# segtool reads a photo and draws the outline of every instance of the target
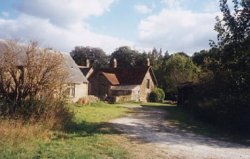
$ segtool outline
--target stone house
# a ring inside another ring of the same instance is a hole
[[[86,97],[88,94],[88,82],[87,78],[83,75],[75,62],[71,57],[71,56],[65,53],[60,52],[52,50],[50,50],[46,53],[52,53],[62,55],[64,64],[64,66],[69,75],[69,76],[65,84],[65,92],[70,102],[76,102],[81,98]],[[16,58],[18,59],[17,64],[18,67],[23,68],[23,64],[24,65],[22,61],[24,61],[26,56],[26,46],[24,45],[18,45],[18,47],[20,47],[19,51],[17,54],[18,57]],[[1,40],[0,38],[0,56],[2,55],[7,47],[8,43],[4,40]],[[41,49],[43,48],[39,48],[37,49]],[[40,50],[36,51],[39,52],[39,51]]]
[[[88,83],[89,83],[87,79],[82,73],[78,66],[72,58],[71,56],[65,53],[62,53],[65,63],[67,71],[68,73],[69,71],[69,79],[67,84],[66,85],[66,93],[70,101],[75,102],[84,97],[88,96]]]
[[[117,67],[117,63],[114,58],[114,63],[112,68],[102,68],[98,70],[94,71],[90,77],[88,78],[89,82],[89,93],[98,97],[102,99],[110,98],[116,102],[132,101],[141,102],[147,102],[148,100],[149,93],[157,86],[157,82],[153,71],[150,65],[142,67],[131,68],[127,68]]]

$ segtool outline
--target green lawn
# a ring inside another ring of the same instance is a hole
[[[101,103],[97,103],[97,104],[89,106],[72,105],[71,107],[75,113],[75,117],[73,122],[65,132],[60,131],[54,132],[54,131],[46,133],[40,136],[33,136],[27,139],[24,135],[20,137],[17,129],[14,133],[15,135],[10,136],[9,139],[0,138],[0,158],[80,158],[87,158],[130,158],[129,149],[124,148],[124,146],[119,143],[127,142],[125,138],[122,137],[109,127],[106,122],[114,118],[116,118],[125,114],[127,110],[126,108],[120,107],[117,105],[112,105]],[[27,133],[27,135],[32,134],[28,131],[24,131],[20,133]],[[41,130],[37,132],[39,132],[42,134]]]

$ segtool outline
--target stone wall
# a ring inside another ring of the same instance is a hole
[[[148,100],[149,93],[155,88],[155,86],[153,80],[149,72],[147,72],[140,87],[140,101],[143,102],[147,102]],[[149,82],[149,88],[148,85],[148,80]]]
[[[74,84],[74,96],[70,96],[68,97],[70,102],[76,102],[80,99],[84,97],[88,96],[88,85],[87,83],[84,83],[80,84]]]
[[[99,74],[100,75],[97,75],[91,79],[90,80],[90,88],[89,92],[91,96],[92,95],[99,97],[100,99],[104,99],[108,94],[110,88],[110,84],[109,83],[103,75]]]

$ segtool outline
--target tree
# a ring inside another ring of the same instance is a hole
[[[76,46],[75,49],[70,52],[71,57],[75,60],[76,64],[83,66],[86,66],[86,60],[88,59],[93,67],[101,67],[106,66],[108,62],[108,58],[104,51],[101,49],[100,48],[88,47]]]
[[[196,83],[198,80],[198,78],[200,70],[192,61],[190,57],[184,56],[180,54],[174,54],[170,56],[166,63],[164,77],[166,84],[165,93],[166,91],[166,96],[171,98],[174,99],[177,94],[177,87],[182,84],[187,83]]]
[[[161,48],[160,50],[158,50],[155,48],[154,47],[152,51],[148,53],[148,56],[150,60],[151,66],[153,67],[154,71],[159,70],[159,69],[161,66],[162,61],[163,59],[162,52]]]
[[[209,51],[205,50],[201,50],[200,52],[195,52],[192,57],[192,60],[196,65],[203,66],[205,65],[205,60],[207,59],[209,55]]]
[[[1,113],[14,114],[18,111],[23,111],[27,108],[28,111],[31,111],[31,106],[28,101],[33,101],[46,97],[46,101],[50,98],[54,98],[56,93],[60,98],[61,96],[63,86],[66,82],[68,75],[66,71],[62,55],[58,53],[52,53],[51,50],[43,49],[39,48],[37,42],[32,42],[26,46],[19,44],[15,41],[8,41],[1,43],[0,50],[0,99],[6,103],[0,106]]]
[[[209,52],[207,62],[208,64],[206,68],[212,72],[212,76],[209,76],[210,78],[203,80],[193,88],[193,94],[189,96],[189,103],[191,103],[197,115],[202,118],[215,124],[219,124],[227,127],[230,122],[230,128],[233,127],[239,130],[250,131],[250,77],[250,4],[250,0],[232,0],[235,8],[231,9],[229,8],[227,0],[220,0],[220,9],[222,13],[221,17],[216,17],[215,31],[217,31],[217,42],[211,41],[209,42],[212,47]]]
[[[140,62],[136,60],[139,59],[140,55],[138,51],[136,50],[134,50],[127,46],[123,46],[121,47],[120,47],[114,51],[111,55],[111,56],[110,60],[113,61],[114,57],[117,61],[118,67],[133,67],[137,65],[140,65]]]
[[[230,88],[232,88],[231,92],[237,92],[241,94],[247,90],[245,89],[249,89],[250,77],[250,64],[249,66],[250,61],[249,56],[250,58],[250,0],[243,0],[239,2],[237,0],[233,0],[234,7],[233,14],[227,4],[227,0],[220,0],[220,8],[223,15],[221,19],[217,16],[217,22],[214,29],[218,32],[218,43],[212,42],[212,47],[220,51],[216,54],[218,54],[220,62],[220,69],[215,72],[219,79],[223,79],[226,80],[222,83],[228,83]]]
[[[234,13],[232,14],[230,9],[227,4],[227,0],[220,0],[220,7],[222,14],[222,19],[220,19],[217,15],[216,19],[215,32],[216,30],[218,34],[217,37],[218,42],[211,41],[210,44],[213,48],[219,48],[221,52],[220,51],[220,56],[222,63],[228,66],[236,62],[238,58],[241,58],[241,56],[245,56],[247,55],[243,53],[248,50],[249,46],[250,30],[250,1],[248,0],[243,0],[239,3],[238,0],[233,0],[234,8]]]

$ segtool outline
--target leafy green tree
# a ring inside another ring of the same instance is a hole
[[[98,48],[91,47],[87,47],[77,46],[75,49],[70,52],[70,54],[77,64],[80,65],[85,66],[86,64],[86,59],[88,59],[89,60],[91,65],[95,67],[102,67],[107,65],[108,61],[108,57],[102,49]]]
[[[195,52],[192,57],[192,61],[197,65],[202,66],[204,66],[207,58],[208,58],[209,54],[209,51],[205,50],[201,50],[200,52]]]
[[[231,10],[227,0],[220,0],[220,9],[222,13],[222,17],[216,17],[215,31],[218,33],[217,38],[218,36],[217,42],[209,41],[212,48],[209,52],[204,64],[207,69],[211,70],[213,75],[212,78],[204,80],[194,87],[193,95],[189,98],[190,103],[195,106],[195,111],[197,115],[203,114],[200,117],[209,121],[213,122],[213,124],[218,124],[226,126],[230,123],[230,127],[234,127],[241,130],[250,131],[250,77],[250,4],[250,0],[232,0],[234,6]]]
[[[173,99],[176,99],[177,91],[177,87],[182,84],[187,83],[194,83],[198,81],[198,78],[200,70],[192,61],[191,58],[180,54],[173,54],[166,62],[164,80],[166,83],[167,84],[165,88],[164,87],[166,94],[167,98],[168,96]]]
[[[137,59],[140,55],[138,51],[136,50],[134,50],[127,46],[124,46],[120,47],[114,51],[111,55],[111,56],[110,60],[113,61],[114,57],[117,61],[117,66],[120,67],[133,67],[137,65],[138,65]]]
[[[167,74],[169,77],[174,86],[178,86],[180,84],[188,82],[196,82],[198,79],[199,68],[192,62],[191,58],[181,55],[177,54],[173,54],[167,62],[166,64],[166,68]]]
[[[219,49],[218,55],[220,59],[220,69],[216,72],[218,76],[222,75],[225,83],[230,83],[229,87],[234,88],[232,91],[241,93],[246,91],[246,89],[249,89],[250,77],[250,43],[250,0],[243,0],[239,2],[238,0],[233,0],[234,8],[233,14],[227,4],[227,0],[220,0],[220,6],[223,17],[221,19],[217,16],[217,22],[214,29],[218,32],[218,44],[213,43],[213,47]]]

